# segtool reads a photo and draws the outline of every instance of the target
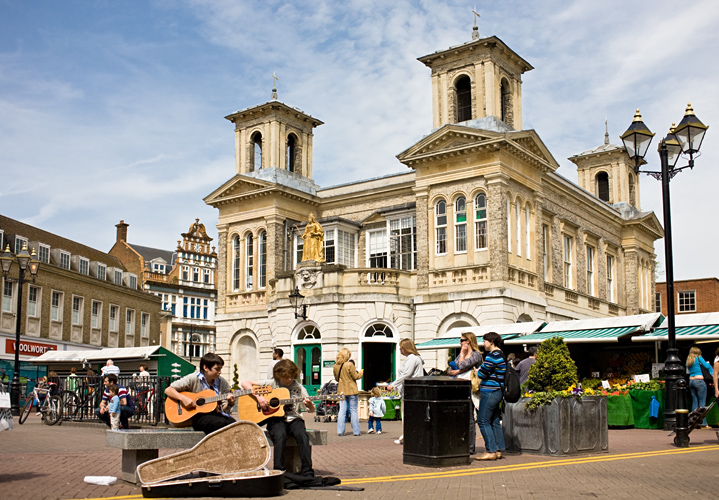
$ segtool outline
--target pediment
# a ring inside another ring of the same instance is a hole
[[[424,156],[448,152],[461,150],[479,145],[488,141],[493,141],[501,137],[502,134],[455,125],[445,125],[425,137],[417,143],[398,155],[397,158],[403,163],[407,160],[419,156]]]
[[[205,203],[212,205],[214,203],[266,191],[276,186],[271,183],[238,174],[204,198]]]

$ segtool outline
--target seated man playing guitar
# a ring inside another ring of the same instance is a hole
[[[300,474],[304,476],[315,476],[312,466],[311,449],[304,421],[300,414],[299,404],[304,404],[310,412],[314,411],[315,407],[306,390],[296,379],[300,376],[300,371],[296,364],[288,359],[281,359],[273,367],[273,379],[259,382],[251,381],[242,382],[242,387],[249,390],[258,385],[270,385],[273,389],[286,388],[293,399],[304,398],[299,402],[284,407],[284,417],[271,417],[266,420],[266,427],[273,440],[274,448],[273,469],[278,470],[285,470],[284,462],[285,446],[288,436],[294,437],[298,446],[302,466]],[[253,395],[262,410],[269,410],[270,406],[269,401],[261,395]]]
[[[223,358],[214,353],[207,353],[200,359],[200,372],[193,373],[173,382],[170,386],[165,389],[165,393],[168,397],[180,402],[186,407],[191,409],[195,407],[195,401],[180,392],[198,393],[207,389],[211,389],[218,395],[226,394],[232,392],[229,384],[220,374],[224,364]],[[235,402],[235,394],[229,394],[226,400],[222,404],[222,409],[218,408],[210,413],[197,413],[192,418],[192,426],[195,431],[202,431],[207,435],[236,421],[229,413]]]

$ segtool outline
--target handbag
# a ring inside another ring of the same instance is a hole
[[[470,370],[471,373],[470,378],[472,388],[472,392],[477,392],[480,390],[480,386],[481,380],[479,376],[477,374],[476,368],[472,367]]]
[[[714,381],[713,376],[710,372],[705,366],[700,363],[700,368],[702,372],[703,378],[704,376],[704,381],[708,387],[714,387]]]

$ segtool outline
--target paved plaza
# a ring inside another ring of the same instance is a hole
[[[689,448],[677,449],[666,431],[654,430],[609,430],[610,453],[561,458],[512,454],[496,462],[476,462],[461,467],[429,468],[403,465],[402,448],[392,442],[400,433],[400,422],[385,422],[383,435],[366,435],[366,423],[362,421],[363,435],[351,436],[338,437],[335,423],[314,423],[310,415],[308,427],[328,430],[328,445],[313,447],[314,466],[318,474],[340,477],[345,485],[364,487],[362,492],[302,490],[285,491],[286,499],[383,499],[423,498],[459,500],[469,498],[504,499],[611,498],[652,499],[685,498],[692,494],[704,498],[716,498],[719,481],[719,443],[715,429],[694,430]],[[120,475],[121,451],[104,447],[105,428],[97,424],[64,424],[51,427],[42,424],[33,414],[23,426],[15,424],[14,430],[0,434],[0,498],[25,500],[58,499],[116,499],[131,500],[142,497],[140,488],[119,481],[111,487],[85,484],[82,478],[89,475]],[[478,438],[478,450],[482,450],[482,441]]]

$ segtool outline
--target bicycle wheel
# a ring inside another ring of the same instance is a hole
[[[63,407],[63,416],[71,419],[74,418],[79,409],[81,404],[80,399],[74,391],[63,391],[61,395]]]
[[[45,404],[42,411],[43,415],[43,422],[47,425],[51,426],[57,424],[62,417],[63,404],[60,396],[51,396],[48,401],[46,405]]]
[[[26,401],[25,405],[20,413],[18,422],[19,424],[23,424],[29,416],[33,402],[33,398],[32,397],[28,397]]]

